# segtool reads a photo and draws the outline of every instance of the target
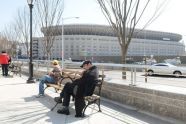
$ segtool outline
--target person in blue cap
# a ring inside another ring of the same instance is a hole
[[[64,87],[64,88],[60,94],[60,97],[56,97],[54,100],[59,103],[61,102],[63,106],[61,110],[60,108],[57,112],[60,114],[64,114],[68,115],[70,114],[69,110],[70,96],[74,96],[75,100],[75,109],[76,113],[75,117],[82,117],[82,111],[85,105],[84,96],[90,96],[92,95],[95,88],[96,84],[98,80],[99,72],[98,74],[98,69],[96,66],[92,65],[92,62],[88,60],[86,61],[84,61],[82,65],[80,67],[84,69],[84,70],[81,75],[81,78],[77,79],[72,83],[66,83]]]

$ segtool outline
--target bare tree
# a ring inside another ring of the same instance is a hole
[[[99,4],[104,15],[113,29],[118,38],[119,44],[121,47],[121,63],[124,64],[126,63],[126,59],[127,51],[136,27],[139,23],[147,9],[151,0],[97,0],[98,4]],[[146,22],[144,25],[144,28],[150,24],[162,13],[162,6],[168,2],[165,0],[164,2],[160,3],[158,2],[156,9],[153,14]],[[123,71],[123,79],[126,79],[126,73],[127,72]]]
[[[4,37],[2,33],[0,35],[0,49],[1,51],[6,49],[6,45],[7,46],[6,44],[8,43],[8,40]]]
[[[17,46],[18,44],[17,39],[17,35],[16,30],[15,30],[13,25],[8,25],[10,26],[5,26],[4,31],[2,33],[2,40],[3,38],[2,43],[3,41],[3,47],[11,56],[15,57],[16,55]]]
[[[44,48],[43,49],[44,57],[46,54],[47,59],[50,59],[51,53],[51,48],[53,47],[54,39],[55,38],[54,33],[55,33],[53,29],[54,27],[52,26],[56,26],[57,27],[59,25],[61,17],[62,17],[63,9],[63,0],[37,0],[35,4],[36,11],[35,12],[36,15],[38,20],[37,22],[42,31],[44,35],[44,39],[43,44]]]
[[[29,55],[29,46],[30,48],[29,43],[29,38],[30,34],[29,25],[30,21],[29,23],[29,14],[27,10],[28,6],[27,9],[25,6],[24,10],[18,10],[17,16],[16,16],[15,20],[14,29],[16,30],[18,39],[20,43],[24,44],[24,46],[26,50],[27,58]]]

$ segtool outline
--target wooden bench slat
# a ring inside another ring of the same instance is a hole
[[[93,96],[87,96],[83,98],[88,101],[92,101],[100,99],[100,96],[99,96],[95,94],[91,95]]]
[[[47,83],[49,84],[45,84],[49,87],[52,87],[58,90],[63,90],[63,86],[61,85],[53,84]]]

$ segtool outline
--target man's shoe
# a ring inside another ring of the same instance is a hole
[[[38,98],[42,98],[46,96],[43,94],[39,94],[35,97]]]
[[[63,109],[58,109],[57,113],[62,114],[69,115],[70,113],[68,108],[61,108]]]
[[[54,101],[58,103],[62,103],[62,98],[60,97],[56,97],[55,96]]]
[[[82,114],[78,114],[78,116],[76,113],[75,117],[77,118],[81,118],[86,117]]]

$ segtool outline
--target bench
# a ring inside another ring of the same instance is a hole
[[[56,92],[61,91],[62,91],[64,85],[68,82],[72,82],[72,80],[74,80],[77,76],[77,74],[78,72],[67,70],[63,70],[61,74],[58,78],[57,82],[53,83],[47,82],[46,85],[45,89],[43,90],[45,90],[50,87],[54,88]]]
[[[9,66],[10,72],[12,72],[14,76],[15,73],[17,75],[18,73],[21,78],[21,66],[24,64],[22,63],[11,63]]]
[[[101,74],[103,75],[99,75],[98,83],[97,83],[94,91],[94,94],[91,96],[86,96],[84,97],[86,105],[85,106],[82,113],[83,115],[84,116],[86,109],[89,105],[96,104],[98,105],[99,110],[97,111],[101,112],[100,101],[101,91],[103,82],[104,82],[105,75]],[[95,93],[96,92],[97,89],[97,93]]]
[[[85,102],[85,106],[82,113],[84,117],[84,114],[88,106],[93,104],[97,104],[99,109],[98,111],[101,112],[100,102],[100,98],[102,85],[104,81],[105,75],[101,74],[103,75],[99,75],[98,81],[95,88],[94,93],[92,96],[85,96],[84,98]],[[62,78],[64,79],[61,79],[60,85],[57,86],[57,88],[61,90],[62,89],[63,89],[65,83],[69,82],[73,82],[76,79],[80,77],[81,76],[77,76],[77,72],[73,71],[69,71],[71,72],[65,77]],[[54,105],[55,106],[51,108],[51,111],[55,110],[53,109],[59,104],[58,102]],[[55,85],[50,85],[50,84],[48,85],[53,87]],[[55,86],[54,88],[56,88]]]

